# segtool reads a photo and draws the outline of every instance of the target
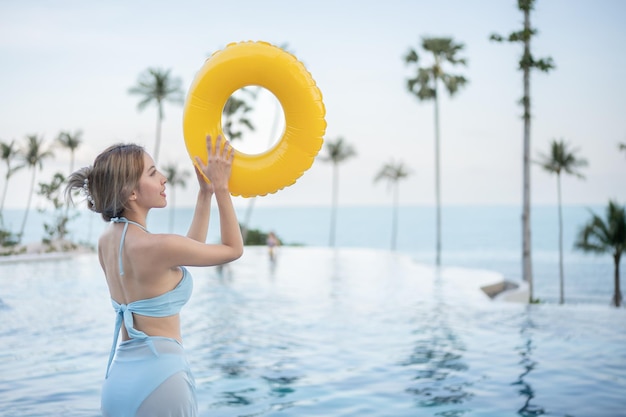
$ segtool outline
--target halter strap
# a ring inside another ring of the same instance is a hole
[[[115,223],[124,223],[124,225],[121,237],[118,258],[120,275],[123,276],[124,274],[122,258],[123,250],[124,243],[129,224],[133,224],[139,227],[145,231],[148,232],[148,231],[145,227],[138,223],[130,220],[124,217],[115,217],[110,220]]]

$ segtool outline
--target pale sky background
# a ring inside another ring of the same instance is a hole
[[[212,1],[206,0],[152,1],[0,1],[0,140],[25,142],[26,134],[40,134],[51,144],[61,130],[83,131],[84,144],[79,148],[75,168],[91,164],[96,154],[114,142],[125,141],[143,144],[150,153],[154,145],[156,107],[137,112],[138,97],[127,93],[147,67],[171,69],[187,89],[206,58],[230,42],[260,39],[286,47],[305,63],[323,94],[327,115],[326,140],[341,136],[356,148],[358,156],[340,166],[340,205],[391,203],[385,183],[373,184],[373,178],[386,161],[401,161],[413,170],[413,176],[401,182],[400,204],[434,205],[434,131],[432,102],[419,102],[404,86],[412,70],[402,59],[410,47],[418,48],[423,36],[448,36],[466,46],[460,56],[468,58],[468,67],[446,68],[469,79],[469,84],[451,99],[444,93],[441,103],[442,198],[444,205],[483,204],[522,204],[522,108],[517,104],[522,94],[522,74],[517,68],[522,45],[490,42],[489,35],[494,32],[506,35],[521,28],[523,17],[514,0],[424,0]],[[563,177],[563,204],[605,204],[610,197],[625,204],[626,152],[618,152],[618,142],[626,143],[626,0],[539,0],[530,19],[539,32],[531,47],[536,58],[552,56],[557,68],[549,74],[533,72],[531,81],[533,106],[532,153],[547,152],[550,140],[563,137],[589,161],[585,180]],[[293,186],[257,200],[257,206],[328,205],[331,200],[331,165],[318,160]],[[189,163],[182,135],[183,107],[166,104],[160,164],[174,162]],[[556,204],[556,179],[535,166],[532,172],[532,204]],[[10,180],[6,208],[25,207],[31,172],[23,170]],[[36,179],[48,181],[55,171],[69,171],[69,152],[59,149]],[[197,185],[191,176],[186,190],[177,190],[176,206],[193,205]],[[268,132],[274,107],[264,106],[257,121],[260,132]],[[423,52],[422,64],[430,64],[430,57]],[[236,204],[247,205],[245,200],[237,197]]]

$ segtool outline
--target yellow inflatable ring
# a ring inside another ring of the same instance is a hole
[[[325,110],[321,93],[311,75],[296,57],[282,49],[265,42],[249,42],[229,43],[225,49],[216,52],[207,60],[194,79],[186,99],[183,118],[183,130],[186,147],[191,159],[197,156],[207,161],[206,134],[214,138],[222,134],[222,114],[225,103],[236,90],[251,85],[264,87],[275,95],[282,106],[285,118],[285,130],[283,136],[271,149],[259,154],[246,154],[236,150],[229,187],[231,194],[236,196],[251,197],[273,193],[295,183],[312,164],[322,145],[326,127]]]

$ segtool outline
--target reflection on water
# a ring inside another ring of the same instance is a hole
[[[420,311],[414,322],[419,326],[412,334],[415,338],[413,351],[407,360],[400,364],[411,367],[415,372],[413,379],[406,391],[416,397],[417,407],[432,407],[445,408],[444,416],[460,416],[466,412],[468,408],[459,408],[463,403],[472,398],[472,393],[467,388],[472,385],[468,380],[468,372],[469,366],[463,361],[464,345],[449,322],[450,306],[446,304],[441,272],[436,268],[433,278],[433,304]]]
[[[402,364],[406,366],[414,366],[416,372],[413,381],[407,391],[416,396],[420,407],[427,407],[437,405],[460,404],[472,397],[472,393],[464,389],[471,384],[465,374],[469,367],[464,363],[462,354],[463,348],[460,342],[450,330],[440,326],[440,322],[434,321],[432,327],[427,325],[425,331],[430,332],[421,340],[416,341],[414,349],[409,359]]]
[[[533,389],[527,377],[534,369],[537,364],[533,358],[533,352],[535,348],[532,339],[532,332],[535,327],[531,315],[530,307],[527,307],[526,316],[521,324],[520,333],[522,341],[521,345],[517,346],[516,349],[521,359],[519,363],[522,367],[523,371],[513,385],[518,387],[518,394],[526,399],[523,405],[518,411],[518,414],[525,417],[531,417],[545,414],[545,410],[541,407],[530,403],[536,397]]]
[[[181,316],[183,338],[197,386],[200,416],[370,416],[374,417],[453,416],[497,417],[522,415],[615,417],[624,411],[626,385],[626,311],[607,307],[534,305],[530,306],[492,302],[476,289],[485,281],[485,273],[444,268],[440,270],[418,265],[405,256],[381,251],[283,247],[275,265],[270,265],[265,248],[247,248],[244,257],[227,268],[189,268],[194,278],[194,294]],[[99,415],[99,394],[111,340],[114,316],[95,254],[64,261],[0,266],[0,408],[3,416],[33,417],[38,416],[90,417]]]

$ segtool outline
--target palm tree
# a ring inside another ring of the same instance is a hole
[[[466,85],[468,81],[465,77],[444,72],[443,66],[447,63],[454,65],[466,65],[466,60],[456,55],[464,48],[463,44],[454,42],[451,38],[431,38],[423,37],[421,46],[427,53],[431,53],[433,57],[433,63],[428,66],[416,68],[416,72],[414,77],[407,79],[407,87],[409,92],[413,94],[421,101],[434,100],[435,146],[435,188],[436,210],[436,264],[440,266],[441,260],[441,196],[440,173],[440,143],[439,120],[439,106],[438,85],[440,80],[452,98],[462,86]],[[419,56],[415,49],[411,48],[404,58],[406,65],[418,65]]]
[[[519,62],[519,68],[523,73],[523,96],[521,102],[524,109],[523,118],[524,122],[523,133],[523,202],[522,225],[522,276],[529,286],[529,301],[533,302],[533,290],[531,244],[530,207],[530,160],[531,156],[530,145],[531,118],[530,81],[530,71],[535,68],[547,73],[555,67],[551,58],[535,59],[530,52],[530,40],[538,32],[530,26],[530,13],[534,6],[535,0],[518,0],[518,9],[524,13],[524,25],[522,30],[512,33],[506,38],[498,34],[491,34],[490,39],[497,42],[506,41],[523,43],[524,50]]]
[[[241,129],[244,127],[251,131],[256,130],[249,118],[249,113],[255,108],[250,103],[243,98],[238,98],[233,95],[230,96],[225,105],[223,111],[223,116],[224,120],[223,127],[224,133],[227,139],[231,141],[243,138],[244,131]],[[243,88],[239,90],[246,93],[254,100],[257,96],[257,94],[246,88]]]
[[[571,174],[583,179],[584,177],[577,169],[587,166],[587,161],[576,157],[576,150],[570,150],[567,144],[562,140],[552,140],[549,155],[541,154],[538,162],[544,170],[550,173],[555,173],[557,177],[558,218],[559,220],[559,266],[560,304],[564,304],[564,284],[563,261],[563,244],[561,190],[561,173]]]
[[[31,184],[28,196],[27,204],[18,238],[21,242],[25,228],[34,190],[37,168],[42,169],[43,165],[43,161],[49,157],[53,157],[55,155],[49,150],[45,150],[43,147],[44,138],[36,135],[27,135],[27,142],[25,148],[22,152],[22,156],[26,165],[32,170]]]
[[[166,70],[155,68],[149,68],[140,75],[136,86],[132,87],[127,91],[131,94],[136,94],[142,96],[141,100],[138,104],[138,110],[141,111],[151,103],[155,103],[158,111],[155,146],[153,157],[158,164],[158,160],[161,138],[161,127],[164,117],[163,104],[165,101],[177,104],[182,104],[184,94],[181,86],[182,82],[180,78],[174,78],[170,76],[170,69]]]
[[[336,215],[338,199],[338,195],[339,173],[338,168],[340,163],[356,155],[356,151],[352,146],[345,142],[343,137],[339,137],[334,141],[325,142],[325,148],[328,154],[320,156],[322,161],[332,163],[333,170],[332,197],[332,202],[331,221],[329,239],[329,246],[333,247],[335,243]]]
[[[171,190],[171,200],[169,228],[170,233],[172,233],[174,229],[175,196],[175,191],[178,186],[185,188],[186,186],[186,179],[190,176],[190,172],[187,170],[179,170],[178,164],[172,163],[164,167],[164,172]]]
[[[70,157],[69,176],[74,170],[75,152],[82,142],[82,131],[78,130],[73,134],[69,132],[65,131],[60,132],[56,140],[58,144],[70,151]],[[70,205],[68,200],[65,205],[65,217],[67,222],[68,217],[69,207]]]
[[[59,133],[57,137],[57,142],[64,148],[68,149],[70,152],[70,162],[69,173],[71,174],[74,169],[75,153],[76,149],[80,146],[83,141],[82,136],[82,131],[78,130],[73,134],[69,132],[65,131]]]
[[[399,180],[406,178],[410,175],[410,170],[401,162],[396,163],[391,162],[385,164],[374,178],[374,182],[384,179],[388,181],[388,185],[392,190],[393,211],[392,220],[391,250],[395,252],[396,246],[397,235],[398,215],[399,187]]]
[[[626,250],[626,207],[620,206],[615,201],[610,201],[606,210],[606,219],[604,220],[592,212],[592,218],[580,231],[575,247],[586,252],[601,253],[612,253],[614,264],[614,293],[612,302],[615,307],[620,307],[622,300],[622,296],[620,288],[620,274],[619,269],[621,256]]]
[[[0,141],[0,155],[1,159],[5,161],[6,167],[5,178],[5,182],[3,191],[2,195],[2,199],[0,203],[0,222],[2,219],[2,215],[8,187],[9,180],[17,171],[25,166],[24,164],[18,164],[14,166],[11,165],[13,161],[17,159],[20,155],[19,149],[15,145],[15,140],[13,140],[9,143],[7,143]]]

